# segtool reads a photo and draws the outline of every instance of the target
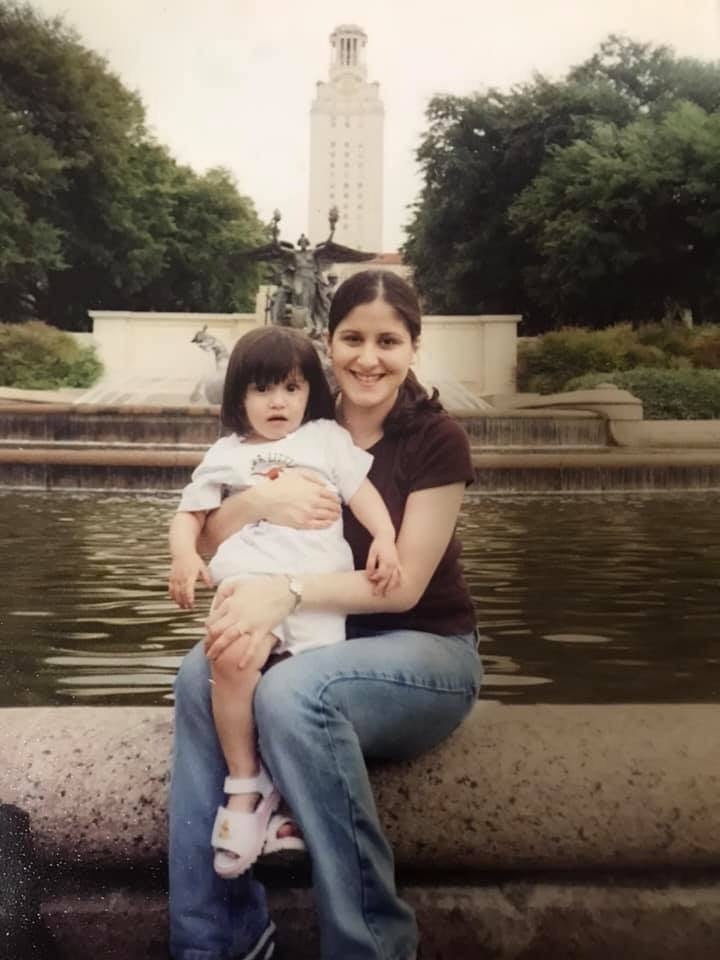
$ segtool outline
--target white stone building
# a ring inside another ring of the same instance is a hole
[[[329,82],[318,82],[316,96],[311,108],[311,146],[308,232],[312,243],[327,239],[329,208],[337,205],[339,216],[334,239],[339,243],[367,251],[382,252],[383,150],[384,109],[379,93],[379,83],[368,83],[365,56],[367,36],[359,26],[341,25],[330,35],[331,55]]]

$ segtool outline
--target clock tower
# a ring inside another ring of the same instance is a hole
[[[383,150],[384,109],[379,93],[379,83],[367,81],[366,53],[367,35],[358,25],[340,25],[330,36],[331,56],[328,82],[318,82],[316,96],[311,108],[310,196],[308,226],[311,240],[315,243],[326,238],[328,231],[328,210],[334,206],[338,207],[339,217],[334,238],[339,243],[365,251],[382,252]]]

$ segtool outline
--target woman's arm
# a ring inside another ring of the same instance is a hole
[[[296,577],[302,588],[301,609],[349,614],[353,613],[404,612],[418,604],[453,535],[465,488],[464,482],[412,492],[408,498],[397,544],[402,573],[401,585],[383,597],[373,594],[374,586],[362,571],[322,574],[306,574]],[[211,659],[217,657],[231,644],[238,643],[238,663],[242,665],[244,653],[282,621],[294,609],[295,598],[285,577],[265,577],[228,585],[220,589],[214,609],[207,621],[206,651]]]
[[[213,553],[220,543],[246,525],[265,519],[276,524],[301,529],[318,529],[331,525],[340,515],[340,502],[319,477],[311,471],[302,469],[289,469],[275,480],[253,486],[226,498],[218,509],[209,515],[202,533],[200,544],[203,552]]]

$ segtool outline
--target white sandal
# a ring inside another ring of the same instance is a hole
[[[269,820],[280,803],[280,797],[265,769],[261,764],[259,775],[249,778],[238,778],[226,777],[224,785],[225,794],[260,794],[260,799],[254,811],[242,811],[230,810],[223,806],[219,807],[212,832],[211,843],[215,849],[214,866],[215,872],[224,879],[233,879],[247,871],[257,859],[264,846]]]

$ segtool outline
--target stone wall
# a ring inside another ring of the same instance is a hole
[[[485,701],[447,743],[412,763],[385,764],[371,771],[382,820],[395,849],[400,884],[417,911],[429,959],[468,960],[475,957],[557,960],[629,957],[633,960],[711,960],[720,954],[720,752],[714,732],[720,719],[716,705],[506,706]],[[42,911],[51,933],[75,960],[163,958],[166,919],[164,886],[165,811],[171,712],[168,708],[69,708],[5,709],[0,715],[0,797],[28,812],[47,885]],[[264,869],[284,941],[298,960],[318,959],[306,867],[293,863]]]
[[[104,311],[94,310],[89,312],[93,320],[93,340],[104,367],[104,379],[113,379],[130,375],[151,377],[166,376],[176,379],[186,377],[197,378],[214,373],[215,365],[213,355],[200,350],[192,341],[193,336],[207,324],[209,333],[216,337],[230,350],[239,336],[256,326],[258,322],[255,314],[152,313],[125,311]]]
[[[452,380],[467,384],[479,395],[514,394],[516,388],[517,326],[521,319],[520,315],[438,316],[424,316],[417,369],[418,376],[425,382],[432,383]]]
[[[264,322],[264,296],[258,295],[258,308],[254,314],[148,313],[122,311],[89,311],[93,321],[93,339],[105,369],[104,379],[113,380],[119,377],[168,377],[176,380],[186,377],[197,378],[211,374],[215,369],[212,355],[201,351],[192,341],[193,335],[204,326],[230,349],[239,336]],[[520,316],[479,316],[457,317],[428,316],[423,318],[423,332],[415,370],[422,381],[432,384],[453,381],[467,384],[476,394],[511,394],[515,391],[516,331]]]

